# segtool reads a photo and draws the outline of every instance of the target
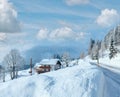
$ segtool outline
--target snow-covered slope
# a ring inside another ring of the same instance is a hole
[[[84,60],[94,65],[97,65],[99,68],[104,74],[104,89],[103,87],[104,92],[103,94],[104,96],[102,97],[120,97],[120,53],[117,53],[116,56],[113,57],[115,58],[109,59],[109,51],[105,51],[104,54],[104,56],[99,58],[99,63],[98,65],[97,60],[91,60],[91,59],[88,55]]]
[[[120,72],[120,54],[118,53],[114,58],[110,59],[108,58],[110,57],[105,56],[107,57],[101,58],[100,59],[100,64],[104,66],[104,65],[108,67],[108,68],[115,69],[119,69]]]
[[[106,50],[103,54],[103,56],[100,56],[99,61],[99,65],[105,68],[112,70],[112,71],[120,73],[120,53],[118,53],[111,59],[110,60],[109,55],[110,51],[108,50]],[[88,62],[92,62],[97,63],[97,60],[93,60],[88,56],[86,56],[84,60]]]
[[[97,66],[93,66],[88,63],[81,60],[80,60],[78,65],[71,67],[70,67],[56,71],[51,72],[38,75],[29,76],[23,77],[21,77],[12,81],[9,81],[4,83],[0,83],[0,97],[103,97],[104,76],[104,75],[98,68],[97,70]],[[25,71],[24,72],[25,74]]]

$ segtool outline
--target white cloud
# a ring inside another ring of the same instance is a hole
[[[41,28],[43,29],[40,29],[37,35],[37,38],[41,40],[44,39],[46,39],[48,36],[48,30],[45,28]]]
[[[71,6],[74,5],[86,4],[89,3],[89,0],[65,0],[66,4]]]
[[[65,28],[59,28],[52,31],[49,36],[50,36],[51,39],[57,39],[55,38],[60,39],[71,38],[71,36],[73,33],[72,29],[67,27],[63,27]]]
[[[44,40],[42,39],[55,40],[70,40],[68,39],[73,40],[79,40],[85,37],[86,35],[86,33],[82,32],[76,32],[71,29],[72,28],[66,27],[61,27],[63,28],[58,28],[51,31],[48,31],[45,27],[44,29],[40,29],[40,30],[37,34],[37,39]]]
[[[15,9],[14,9],[12,4],[6,0],[0,0],[0,32],[19,32],[20,28],[20,24],[17,19],[17,13]]]
[[[118,12],[114,9],[108,10],[110,9],[105,9],[103,10],[102,10],[100,15],[98,17],[96,21],[97,24],[104,27],[108,27],[114,25],[112,24],[118,23],[119,17],[119,16]]]

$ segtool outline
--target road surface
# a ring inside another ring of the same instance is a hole
[[[120,97],[120,72],[115,72],[115,69],[116,69],[116,71],[118,71],[118,68],[110,68],[110,67],[107,67],[107,65],[106,66],[103,64],[98,66],[96,63],[91,62],[92,65],[97,65],[99,70],[100,69],[103,73],[105,77],[103,78],[106,79],[104,80],[105,82],[104,82],[104,97]],[[120,68],[119,71],[120,71]],[[113,70],[114,69],[114,70]]]

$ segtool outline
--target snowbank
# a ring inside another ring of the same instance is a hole
[[[81,60],[78,61],[79,65],[78,65],[71,67],[70,67],[56,71],[51,72],[38,75],[29,76],[22,78],[24,77],[21,77],[12,81],[9,81],[4,83],[0,83],[1,88],[0,89],[0,97],[103,97],[104,76],[104,75],[98,68],[97,70],[97,66],[93,66],[88,63]],[[24,72],[23,75],[25,72],[24,70]]]

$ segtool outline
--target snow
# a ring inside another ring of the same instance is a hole
[[[120,70],[120,54],[117,54],[114,58],[110,59],[108,58],[110,57],[100,58],[100,62],[107,65],[115,68],[119,68]]]
[[[60,60],[58,59],[45,59],[41,60],[38,64],[37,62],[35,66],[36,67],[43,65],[56,65],[56,63]]]
[[[91,63],[91,62],[96,63],[95,61],[91,61],[89,57],[88,56],[83,60],[75,60],[70,62],[70,67],[60,69],[60,70],[50,72],[41,74],[35,74],[31,76],[28,74],[29,70],[24,70],[19,72],[19,78],[17,79],[12,80],[8,80],[4,83],[1,82],[0,85],[0,97],[120,97],[120,88],[119,73],[117,76],[116,74],[101,67],[101,68]],[[107,64],[108,60],[107,58],[102,59],[101,57],[100,62]],[[118,61],[116,57],[114,60],[117,60],[115,66],[120,66],[116,64],[119,63],[119,59]]]
[[[100,81],[104,79],[104,77],[103,73],[99,70],[98,70],[96,66],[93,66],[88,63],[81,60],[79,60],[79,65],[77,65],[63,69],[51,72],[38,75],[28,76],[26,74],[26,77],[19,77],[19,78],[12,81],[8,81],[4,83],[0,83],[1,88],[0,89],[0,97],[104,97],[102,96],[103,92],[102,87],[103,87],[104,81]],[[23,75],[25,72],[26,71],[23,71]]]
[[[99,70],[103,71],[104,75],[104,84],[103,91],[104,89],[103,97],[120,97],[120,53],[117,53],[114,58],[110,59],[109,58],[109,53],[110,52],[106,51],[104,52],[104,56],[99,58],[99,64],[97,64],[97,60],[91,60],[89,56],[87,56],[84,60],[92,64],[92,65],[96,65],[101,69]]]
[[[111,59],[109,59],[109,50],[106,50],[103,54],[104,56],[99,58],[99,66],[101,66],[105,68],[109,69],[115,72],[120,73],[120,53],[118,53]],[[83,59],[88,62],[92,62],[97,64],[97,60],[93,60],[88,56],[87,56]]]
[[[74,60],[72,61],[71,61],[68,63],[70,67],[76,65],[78,65],[78,60]]]
[[[104,82],[105,85],[103,89],[104,89],[104,97],[120,97],[120,72],[119,74],[109,71],[111,70],[105,69],[103,68],[104,73],[105,77],[105,84]]]

